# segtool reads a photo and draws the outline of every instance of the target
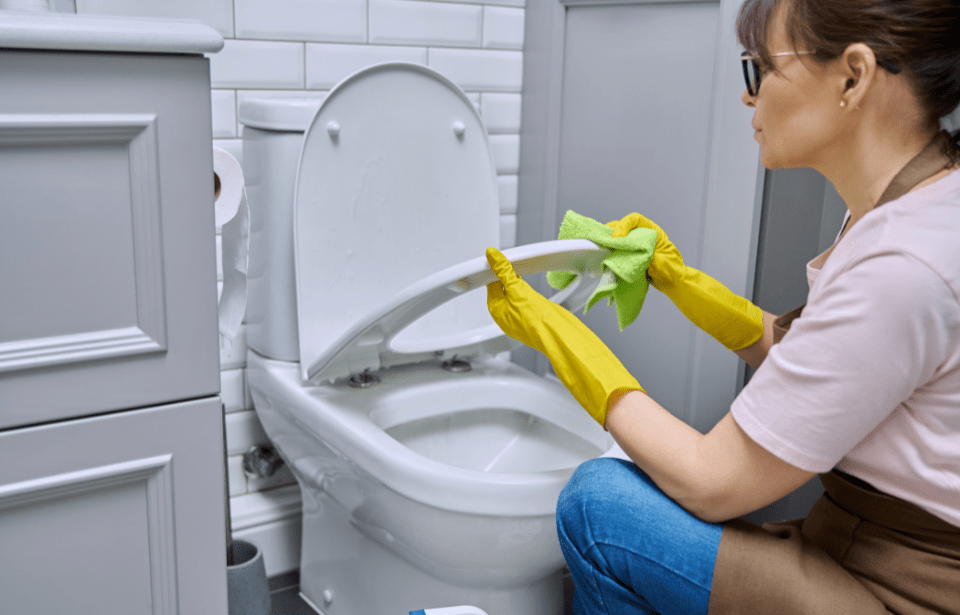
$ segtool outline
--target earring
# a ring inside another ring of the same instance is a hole
[[[841,100],[840,105],[840,107],[845,107],[846,104],[845,101]]]

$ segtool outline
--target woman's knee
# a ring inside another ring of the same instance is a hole
[[[574,501],[608,496],[614,493],[624,494],[624,490],[617,488],[618,484],[631,492],[652,490],[659,491],[648,476],[634,463],[619,458],[603,457],[588,460],[576,468],[560,495],[558,505],[566,501]]]
[[[558,528],[562,527],[569,535],[582,533],[590,528],[589,533],[599,535],[627,525],[636,529],[647,527],[652,519],[657,521],[654,525],[667,525],[675,527],[687,527],[698,526],[704,523],[690,514],[660,490],[648,475],[632,462],[617,458],[596,458],[581,464],[574,472],[558,498],[556,513]]]
[[[635,503],[639,499],[665,497],[644,472],[631,462],[617,458],[598,458],[589,460],[578,466],[559,496],[557,506],[557,523],[570,529],[577,533],[579,527],[589,520],[593,523],[602,523],[602,517],[607,514],[618,516],[623,514],[623,506]]]

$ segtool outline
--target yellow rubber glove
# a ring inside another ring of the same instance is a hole
[[[625,237],[633,228],[647,228],[657,231],[655,254],[648,267],[647,272],[654,287],[666,294],[687,318],[730,350],[740,350],[753,344],[761,337],[763,330],[762,310],[748,300],[733,293],[721,283],[698,270],[684,265],[681,255],[662,229],[650,220],[638,213],[631,213],[620,220],[607,223],[614,231],[612,237]]]
[[[643,389],[617,358],[590,329],[568,310],[544,297],[518,276],[509,260],[495,248],[487,248],[486,255],[489,264],[500,280],[487,286],[487,298],[488,308],[495,321],[508,336],[540,351],[548,357],[558,377],[583,407],[603,426],[611,396],[615,393]]]

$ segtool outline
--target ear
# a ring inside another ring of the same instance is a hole
[[[866,97],[877,78],[877,70],[876,57],[870,47],[862,43],[855,43],[848,46],[839,60],[836,76],[840,101],[847,110],[856,110]]]

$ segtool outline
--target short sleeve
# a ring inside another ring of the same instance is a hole
[[[946,282],[932,269],[912,255],[888,251],[857,260],[819,287],[781,342],[770,349],[768,356],[732,405],[731,412],[738,425],[758,444],[789,464],[811,472],[828,472],[837,462],[882,423],[915,390],[933,378],[948,355],[958,308],[957,300]]]

